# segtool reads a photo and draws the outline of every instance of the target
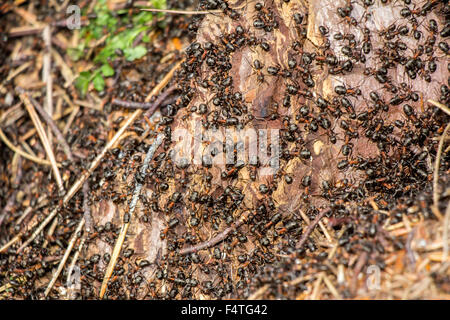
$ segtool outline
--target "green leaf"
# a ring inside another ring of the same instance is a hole
[[[160,9],[166,9],[166,0],[153,0],[152,3],[155,8]]]
[[[83,49],[81,49],[78,47],[74,48],[69,48],[67,49],[67,53],[72,60],[74,61],[78,61],[83,55]]]
[[[149,28],[145,26],[143,26],[141,27],[132,29],[127,32],[125,31],[124,33],[125,47],[121,49],[125,49],[131,47],[135,38],[142,32],[146,31]]]
[[[113,17],[111,17],[108,21],[107,25],[107,29],[109,33],[115,32],[117,24],[118,24],[118,19]]]
[[[109,47],[105,47],[100,51],[94,59],[94,62],[99,62],[103,64],[105,64],[108,62],[108,58],[113,57],[114,55],[114,50],[116,49]]]
[[[142,38],[142,42],[144,43],[148,43],[150,42],[150,38],[148,34],[145,34]]]
[[[143,11],[133,16],[133,19],[134,25],[139,25],[144,24],[150,21],[152,21],[153,18],[153,14],[150,12]]]
[[[124,54],[126,58],[127,61],[131,61],[142,58],[147,52],[147,49],[143,46],[137,46],[133,48],[128,48],[124,50]]]
[[[103,78],[101,74],[99,73],[98,73],[94,76],[93,81],[94,88],[98,91],[103,91],[105,86],[105,83]]]
[[[103,35],[103,27],[99,26],[95,26],[92,31],[92,36],[96,39],[100,39]]]
[[[82,71],[84,72],[80,72],[80,76],[83,77],[87,78],[88,80],[91,76],[91,72],[87,71]]]
[[[90,82],[91,74],[90,72],[81,72],[78,78],[77,78],[75,82],[75,86],[80,92],[82,97],[84,97],[86,95],[88,88]]]
[[[89,19],[89,24],[81,29],[80,36],[83,40],[78,47],[68,49],[69,56],[74,60],[89,60],[84,56],[86,46],[95,39],[99,39],[106,35],[104,45],[99,47],[93,60],[97,68],[87,72],[81,72],[75,82],[75,86],[84,97],[89,89],[90,83],[98,91],[103,91],[105,88],[105,78],[115,75],[115,71],[110,64],[114,59],[118,58],[118,48],[122,51],[126,60],[131,61],[141,58],[148,53],[145,45],[138,45],[134,47],[136,39],[140,33],[142,36],[141,43],[150,43],[150,38],[147,31],[151,28],[150,23],[156,15],[150,12],[137,12],[131,15],[128,15],[129,10],[125,9],[115,13],[110,11],[106,5],[108,0],[96,0],[94,7],[94,12],[97,18]],[[151,0],[152,7],[160,9],[166,8],[166,0]],[[133,23],[134,27],[125,29],[124,31],[118,32],[118,25]],[[87,9],[83,7],[83,16],[87,15]],[[158,16],[163,16],[163,13],[159,13]]]
[[[102,71],[103,76],[107,77],[115,75],[114,74],[114,69],[108,64],[103,64],[101,68],[101,73]]]
[[[107,11],[102,11],[97,14],[96,23],[96,24],[100,26],[105,25],[107,25],[109,18],[110,20],[110,16]]]

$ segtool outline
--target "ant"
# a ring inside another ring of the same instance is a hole
[[[256,59],[251,64],[244,56],[244,58],[254,71],[251,75],[256,74],[258,84],[267,83],[267,81],[265,81],[265,76],[263,72],[264,65],[260,60]]]

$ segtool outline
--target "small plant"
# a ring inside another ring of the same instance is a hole
[[[85,96],[91,83],[96,91],[103,91],[105,86],[105,82],[104,78],[113,76],[115,72],[111,65],[114,60],[122,57],[129,61],[133,61],[141,58],[148,52],[144,44],[150,41],[147,31],[151,28],[150,24],[154,16],[151,12],[142,11],[132,16],[128,16],[128,10],[120,10],[113,12],[108,9],[106,2],[108,0],[98,0],[94,8],[95,18],[90,20],[89,25],[81,29],[80,36],[83,40],[76,48],[72,48],[68,50],[69,56],[75,61],[81,60],[91,42],[98,40],[106,36],[103,46],[94,57],[93,61],[96,67],[89,71],[81,72],[75,83],[76,88],[80,91],[81,95]],[[166,0],[152,0],[151,2],[154,8],[163,9],[166,7]],[[133,47],[136,37],[143,32],[144,35],[137,44]],[[124,27],[120,28],[119,25],[126,26],[133,24],[131,28]]]

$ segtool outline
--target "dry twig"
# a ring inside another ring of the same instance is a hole
[[[306,242],[312,232],[316,226],[324,216],[326,214],[331,210],[324,210],[320,213],[319,213],[312,223],[309,224],[306,230],[302,235],[299,241],[296,246],[297,248],[301,248]]]
[[[182,10],[174,10],[162,9],[148,8],[144,8],[146,9],[141,9],[141,11],[160,12],[164,13],[177,14],[192,15],[196,15],[201,14],[199,15],[208,14],[221,13],[224,11],[220,10],[198,11]]]
[[[111,102],[112,105],[115,105],[127,108],[134,109],[148,109],[151,105],[152,107],[152,103],[144,102],[135,102],[122,100],[114,98],[113,98]]]
[[[222,241],[226,239],[229,234],[240,227],[247,219],[250,213],[250,211],[245,211],[241,216],[234,224],[227,228],[217,235],[209,240],[193,246],[180,250],[180,254],[183,255],[198,251],[206,248],[211,247]]]
[[[106,270],[104,278],[102,283],[101,290],[99,295],[101,299],[102,299],[106,291],[107,285],[115,266],[117,260],[119,255],[132,218],[138,201],[143,184],[137,182],[130,206],[129,217],[128,222],[125,222],[122,228],[118,237],[112,253],[110,261]],[[144,180],[147,173],[147,169],[152,158],[157,149],[160,145],[164,138],[164,134],[159,134],[154,143],[150,147],[147,153],[143,164],[141,168],[141,175]]]

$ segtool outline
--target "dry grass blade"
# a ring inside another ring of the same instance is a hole
[[[319,296],[320,288],[320,286],[322,282],[324,275],[324,274],[325,273],[321,272],[318,277],[314,284],[313,290],[311,296],[310,295],[310,300],[317,300]]]
[[[80,109],[80,107],[79,106],[75,106],[71,112],[69,118],[68,118],[65,126],[64,127],[63,131],[63,135],[67,134],[67,133],[71,126],[74,120]]]
[[[48,285],[44,293],[45,297],[48,296],[49,293],[60,274],[71,252],[76,240],[77,240],[79,232],[81,232],[82,229],[84,225],[85,221],[84,219],[81,219],[77,227],[70,240],[63,257],[59,264],[57,269],[53,275],[51,280]]]
[[[26,94],[22,90],[18,90],[20,98],[24,104],[37,130],[39,136],[49,159],[52,165],[53,173],[55,177],[60,192],[64,192],[63,182],[58,168],[56,162],[55,157],[41,122],[30,100]]]
[[[56,50],[52,49],[52,56],[55,63],[60,69],[61,73],[65,80],[64,87],[64,88],[68,88],[73,82],[76,78],[69,66],[68,66],[64,60]]]
[[[67,284],[70,280],[74,269],[80,253],[84,245],[87,238],[88,233],[90,233],[93,229],[92,225],[93,225],[91,213],[91,209],[89,203],[89,186],[88,182],[84,182],[82,190],[83,194],[83,208],[84,212],[85,230],[86,231],[81,238],[80,243],[77,250],[74,255],[70,265],[68,269],[67,278]],[[67,298],[71,299],[71,289],[69,286],[67,294]]]
[[[335,299],[342,299],[342,298],[331,281],[325,273],[323,279],[323,280],[326,285],[328,288],[330,292],[331,292]]]
[[[143,185],[137,182],[135,190],[133,194],[132,200],[130,205],[129,218],[128,222],[124,223],[113,250],[110,261],[106,270],[104,278],[102,284],[99,296],[102,299],[106,291],[107,285],[115,266],[117,260],[119,255],[132,218],[139,198],[140,192]],[[150,147],[148,151],[144,160],[143,166],[141,168],[141,176],[145,179],[147,169],[152,158],[157,149],[162,142],[164,138],[164,134],[159,134],[154,143]]]
[[[0,138],[11,150],[25,158],[36,163],[44,165],[51,166],[52,165],[50,161],[38,158],[25,152],[17,147],[9,140],[1,129],[0,130]],[[57,163],[58,168],[61,165]]]
[[[2,82],[5,83],[10,81],[13,79],[19,74],[23,71],[25,70],[33,64],[33,62],[31,61],[28,62],[23,64],[16,69],[11,71],[10,72],[7,78]]]
[[[439,200],[438,185],[438,180],[440,163],[444,142],[450,128],[450,122],[446,127],[441,137],[439,144],[435,162],[433,177],[433,202],[435,207],[437,208]]]

